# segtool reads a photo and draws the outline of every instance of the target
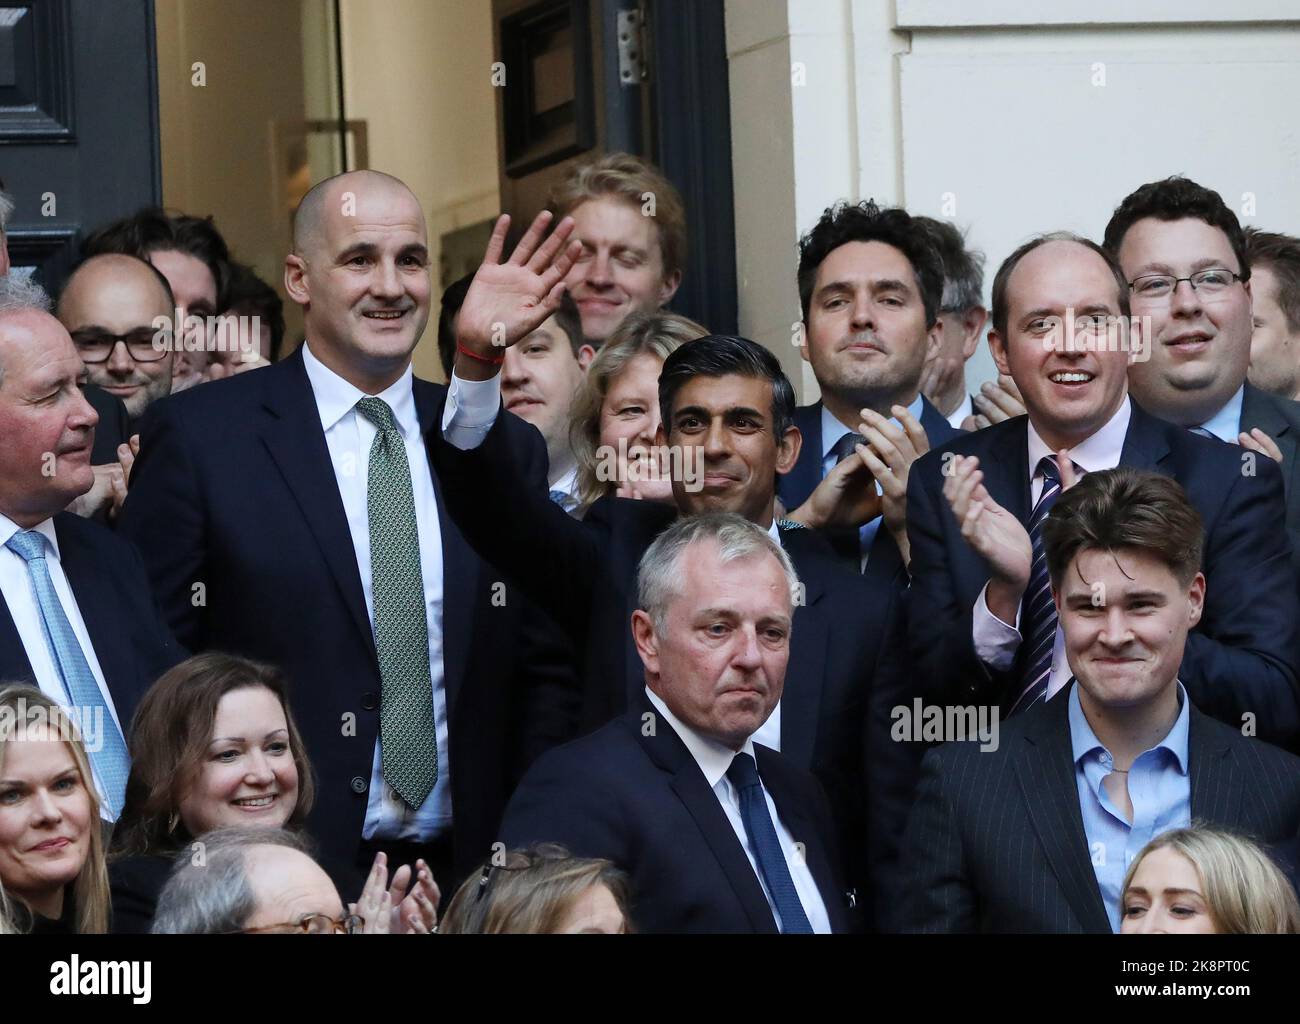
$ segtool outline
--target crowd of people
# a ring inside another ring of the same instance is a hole
[[[529,225],[497,220],[479,270],[443,291],[436,330],[447,386],[415,378],[411,360],[434,305],[426,220],[410,188],[381,171],[352,171],[317,183],[296,211],[283,291],[302,311],[304,338],[288,346],[280,296],[233,257],[211,219],[149,209],[94,231],[56,297],[9,265],[3,234],[14,204],[0,191],[0,896],[0,931],[60,933],[529,933],[1158,932],[1297,933],[1300,799],[1300,239],[1243,226],[1215,191],[1175,175],[1121,198],[1099,242],[1061,231],[1034,236],[1000,263],[984,308],[983,260],[955,225],[869,202],[834,202],[798,243],[799,347],[821,395],[805,406],[768,348],[666,310],[686,273],[687,214],[676,188],[641,158],[615,153],[575,167]],[[999,376],[968,393],[968,363],[985,336]]]

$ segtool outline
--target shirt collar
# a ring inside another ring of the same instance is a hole
[[[577,498],[578,472],[576,465],[554,484],[547,488],[551,491],[560,491],[572,497]]]
[[[823,402],[821,408],[821,447],[823,460],[829,457],[834,446],[846,433],[856,432],[856,428],[848,428],[832,415]],[[916,398],[907,408],[910,415],[919,423],[923,414],[924,406],[923,397],[919,391]],[[898,420],[891,417],[890,422],[900,426]]]
[[[1084,758],[1095,751],[1106,749],[1094,733],[1083,711],[1078,694],[1079,683],[1075,681],[1071,685],[1069,695],[1069,720],[1074,764],[1078,766]],[[1183,685],[1178,681],[1179,713],[1173,725],[1164,738],[1151,749],[1165,749],[1173,756],[1178,766],[1180,774],[1186,775],[1188,771],[1189,715],[1189,701]]]
[[[1071,460],[1086,473],[1112,469],[1119,465],[1131,417],[1132,407],[1130,398],[1126,395],[1123,402],[1107,423],[1069,451]],[[1034,479],[1039,463],[1043,457],[1055,454],[1041,437],[1030,420],[1028,424],[1028,459],[1030,482]]]
[[[59,546],[52,516],[31,528],[45,537],[49,543],[56,561],[59,557]],[[0,513],[0,547],[6,545],[10,538],[23,529],[4,515]]]
[[[309,340],[302,345],[304,364],[320,415],[323,430],[327,433],[347,415],[366,394],[326,366],[313,354]],[[409,362],[402,376],[388,388],[376,396],[389,405],[404,436],[409,439],[420,434],[418,416],[415,407],[413,389],[413,369]]]
[[[671,712],[661,698],[647,687],[645,693],[656,710],[665,718],[686,747],[703,774],[709,786],[713,788],[726,773],[737,753],[745,753],[754,758],[755,754],[752,737],[747,737],[741,751],[735,751],[711,738],[703,735],[681,721]]]
[[[1228,443],[1237,444],[1240,430],[1242,408],[1244,399],[1244,384],[1214,416],[1199,426],[1219,439]]]

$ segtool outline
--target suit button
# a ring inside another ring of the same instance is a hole
[[[379,705],[379,695],[373,692],[367,692],[362,694],[360,702],[363,709],[368,710],[375,710]]]
[[[365,792],[367,788],[367,781],[362,777],[358,776],[353,778],[350,783],[350,787],[354,793],[360,794]]]

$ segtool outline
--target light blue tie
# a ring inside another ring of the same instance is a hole
[[[111,815],[116,820],[122,809],[130,762],[126,745],[53,586],[46,561],[45,538],[35,531],[19,531],[5,545],[26,562],[40,613],[44,635],[72,707],[77,709],[76,722],[80,728],[90,721],[102,721],[99,750],[88,750],[95,770],[104,787]]]

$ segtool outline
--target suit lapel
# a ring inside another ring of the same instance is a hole
[[[806,767],[811,766],[825,673],[826,650],[828,642],[826,616],[816,609],[824,594],[824,582],[815,561],[798,557],[798,531],[779,531],[782,543],[792,558],[804,589],[803,606],[795,608],[790,655],[781,706],[780,732],[782,753],[794,763]]]
[[[293,495],[328,568],[338,585],[341,597],[376,667],[378,662],[355,555],[355,551],[310,383],[307,377],[300,346],[288,359],[267,369],[265,407],[269,415],[260,432],[263,441]]]
[[[1090,860],[1076,783],[1068,722],[1068,698],[1064,694],[1048,703],[1035,728],[1027,731],[1016,757],[1016,773],[1029,814],[1040,843],[1072,909],[1085,931],[1111,933],[1110,922]]]
[[[134,691],[139,685],[140,674],[133,672],[128,655],[131,645],[117,614],[120,604],[107,582],[107,571],[99,564],[94,551],[78,530],[69,530],[63,513],[53,518],[60,551],[60,563],[85,625],[95,657],[98,661],[115,704],[121,709],[139,697]],[[129,723],[122,722],[124,731]]]
[[[1131,418],[1122,449],[1120,461],[1121,465],[1158,472],[1167,472],[1160,467],[1170,453],[1167,435],[1160,420],[1148,414],[1131,400]]]
[[[449,719],[452,715],[463,683],[469,658],[469,640],[474,634],[474,621],[479,595],[481,562],[447,512],[441,484],[431,459],[430,468],[436,497],[440,528],[443,567],[442,634],[443,674]],[[440,420],[445,404],[446,391],[420,379],[413,379],[413,388],[416,407],[422,433],[427,435]]]
[[[1300,469],[1297,465],[1297,446],[1300,441],[1287,418],[1283,414],[1277,399],[1247,383],[1244,392],[1240,425],[1242,431],[1259,428],[1271,437],[1278,445],[1283,457],[1282,469],[1288,497],[1292,494],[1298,482],[1296,478]]]
[[[795,424],[802,434],[802,444],[799,456],[793,469],[783,478],[779,478],[780,492],[787,500],[787,511],[792,511],[808,497],[821,481],[822,449],[821,424],[821,402],[798,408],[795,413]]]
[[[672,776],[670,785],[697,825],[705,842],[717,860],[754,931],[758,933],[775,933],[777,929],[775,919],[752,866],[715,793],[709,786],[698,766],[669,723],[656,713],[654,735],[646,736],[639,716],[655,710],[643,696],[636,705],[628,727],[635,730],[649,757],[659,768]]]
[[[1000,437],[996,438],[987,455],[981,455],[979,468],[984,473],[984,484],[991,497],[1023,523],[1027,521],[1030,513],[1030,485],[1028,465],[1028,417],[1023,416],[1012,420]]]
[[[1189,745],[1190,813],[1193,821],[1205,821],[1230,830],[1242,828],[1244,822],[1244,798],[1248,791],[1239,775],[1229,744],[1210,728],[1207,718],[1193,706],[1189,711]]]

